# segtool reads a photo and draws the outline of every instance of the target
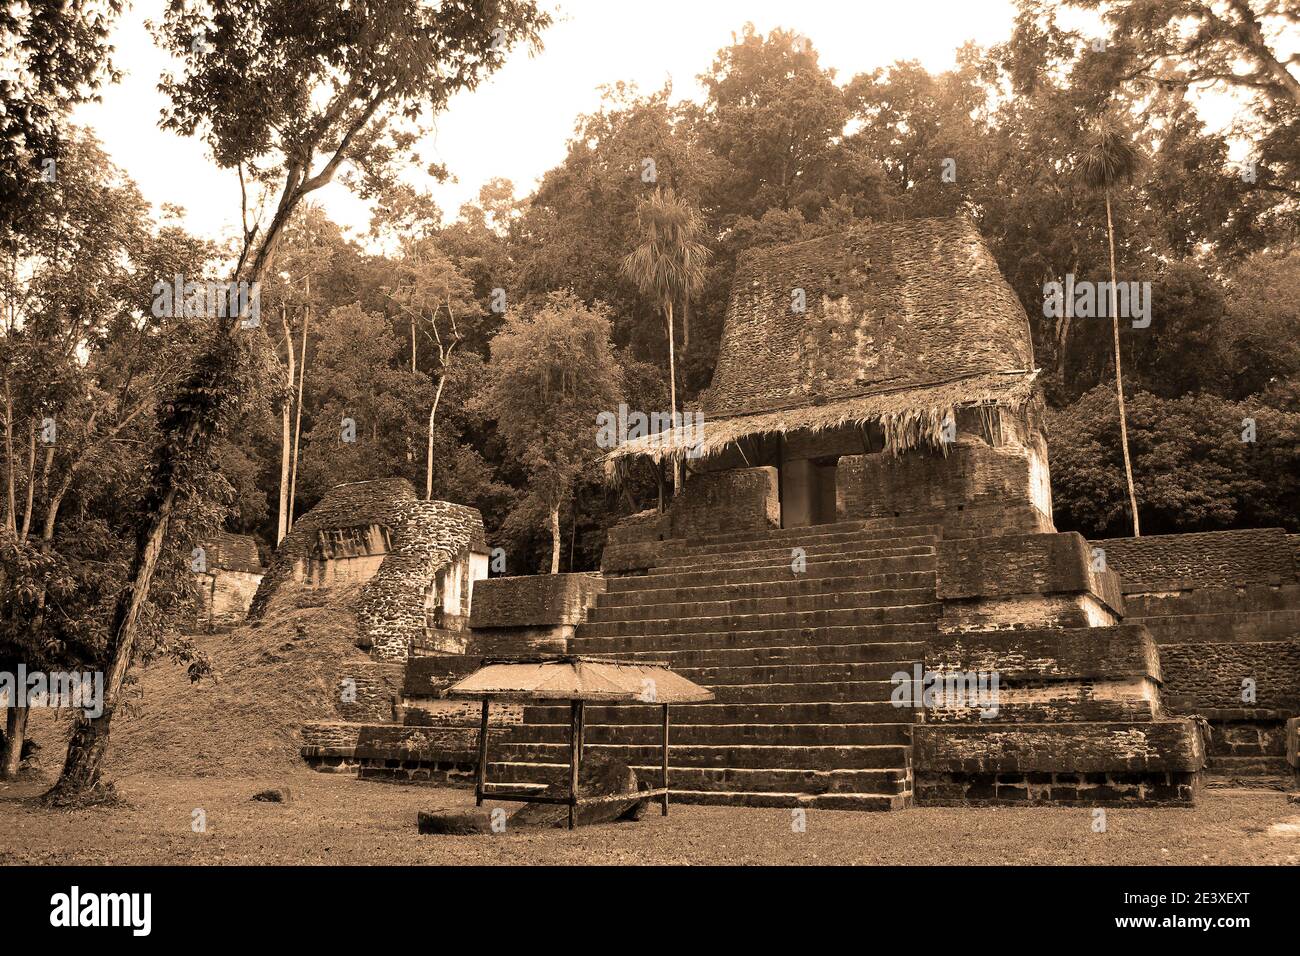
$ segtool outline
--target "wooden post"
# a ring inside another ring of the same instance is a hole
[[[574,699],[571,703],[570,763],[570,782],[568,827],[571,831],[576,826],[576,809],[579,790],[579,782],[581,755],[583,745],[584,701]]]
[[[476,771],[476,806],[481,806],[484,798],[484,788],[487,781],[487,758],[489,714],[489,700],[485,697],[482,703],[480,733],[478,744],[478,765]]]
[[[669,796],[668,792],[669,782],[669,731],[670,721],[668,704],[664,704],[662,714],[662,770],[661,785],[664,790],[661,800],[661,816],[667,816],[669,812]]]

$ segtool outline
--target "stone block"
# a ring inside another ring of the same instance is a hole
[[[918,770],[941,772],[961,771],[971,773],[1032,772],[1108,773],[1142,771],[1198,772],[1205,766],[1205,748],[1199,728],[1192,720],[1175,719],[1136,723],[985,724],[919,725],[913,728],[914,760]]]
[[[605,589],[605,581],[598,574],[582,573],[566,573],[490,578],[476,582],[473,605],[469,622],[471,629],[542,626],[573,626],[585,620],[587,611]]]

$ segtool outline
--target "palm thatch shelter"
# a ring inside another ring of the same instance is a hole
[[[670,706],[679,703],[695,703],[713,700],[714,693],[673,672],[662,662],[600,658],[576,655],[484,659],[480,668],[448,689],[448,698],[482,700],[476,783],[476,804],[481,806],[485,799],[529,803],[567,803],[569,829],[574,829],[577,812],[582,807],[628,799],[626,793],[583,797],[578,789],[583,750],[586,704],[653,704],[662,707],[661,779],[659,787],[637,791],[638,798],[659,797],[663,815],[668,815]],[[539,703],[560,701],[570,703],[570,778],[566,795],[556,796],[520,790],[517,786],[491,784],[487,779],[490,704],[494,701]]]

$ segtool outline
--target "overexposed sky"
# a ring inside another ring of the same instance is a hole
[[[521,51],[476,91],[454,97],[418,150],[420,164],[405,178],[432,191],[448,219],[492,177],[510,178],[519,197],[529,193],[545,171],[561,162],[577,116],[599,107],[601,86],[628,81],[649,94],[671,78],[675,98],[704,98],[696,77],[710,68],[716,53],[751,21],[762,34],[780,26],[810,37],[823,65],[835,69],[841,84],[858,73],[913,58],[933,73],[954,67],[957,48],[969,40],[986,47],[1009,38],[1015,13],[1012,0],[573,0],[539,0],[557,21],[544,35],[544,50],[534,58]],[[161,17],[165,0],[134,0],[114,30],[115,64],[124,74],[121,82],[104,90],[101,102],[79,106],[73,120],[96,131],[111,158],[136,181],[157,212],[165,202],[186,208],[185,226],[197,234],[218,240],[238,234],[239,194],[236,173],[217,169],[200,139],[186,139],[157,127],[164,100],[157,87],[161,74],[174,64],[155,45],[144,21]],[[312,195],[336,222],[357,237],[368,228],[369,208],[336,182]],[[1234,97],[1210,94],[1199,99],[1200,112],[1213,129],[1227,124],[1236,108]],[[456,180],[437,185],[422,175],[430,161],[444,164]],[[1096,18],[1087,12],[1063,18],[1063,23],[1085,29]]]
[[[512,179],[518,195],[528,194],[544,172],[561,161],[577,115],[598,107],[600,85],[632,81],[649,93],[671,77],[676,98],[702,98],[696,75],[709,69],[715,55],[748,20],[764,33],[779,25],[810,37],[824,65],[837,69],[841,83],[855,74],[903,59],[917,59],[932,72],[952,67],[958,47],[969,39],[986,46],[1006,39],[1012,28],[1012,0],[802,0],[564,0],[542,0],[558,21],[544,36],[545,47],[537,57],[514,53],[504,68],[474,92],[457,96],[436,120],[435,132],[420,146],[421,169],[433,160],[445,164],[457,181],[429,187],[449,218],[491,177]],[[116,65],[125,73],[122,82],[104,91],[101,103],[79,106],[74,121],[93,128],[114,161],[131,175],[155,207],[171,202],[187,209],[186,226],[197,233],[216,239],[237,233],[239,193],[235,172],[216,169],[201,140],[184,138],[157,128],[163,99],[156,86],[170,59],[156,48],[144,22],[161,17],[162,0],[134,0],[115,29]],[[314,195],[336,221],[358,234],[368,227],[368,208],[335,183]]]

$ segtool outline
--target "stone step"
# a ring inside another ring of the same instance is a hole
[[[730,684],[797,683],[817,683],[826,680],[891,680],[898,671],[907,670],[917,658],[889,654],[888,659],[872,658],[871,649],[853,644],[825,644],[808,648],[768,648],[713,650],[637,650],[621,656],[629,661],[662,661],[686,679],[711,687]],[[770,657],[755,656],[755,649],[771,653]]]
[[[820,745],[886,745],[905,746],[910,743],[911,724],[896,723],[725,723],[715,724],[689,723],[670,727],[670,748],[689,747],[767,746],[798,747]],[[658,747],[662,739],[662,726],[657,724],[598,724],[589,722],[583,732],[586,745],[617,745],[641,747]],[[493,737],[492,743],[510,743],[568,744],[570,728],[566,723],[544,724],[529,723]]]
[[[798,665],[790,667],[734,669],[740,671],[771,673],[784,680],[772,683],[763,682],[761,675],[757,681],[729,683],[716,682],[709,686],[717,703],[818,703],[833,702],[856,703],[889,703],[896,685],[889,680],[854,679],[829,676],[823,680],[802,680],[801,676],[829,675],[843,671],[860,674],[873,665],[842,665]],[[911,665],[899,665],[899,670],[911,671]],[[792,672],[798,676],[785,676]],[[906,714],[907,708],[900,708]]]
[[[917,652],[906,651],[905,657],[920,657],[921,643],[931,638],[936,631],[933,622],[836,626],[792,629],[788,628],[677,633],[646,635],[635,634],[606,637],[575,636],[569,642],[570,653],[619,656],[634,651],[667,651],[762,647],[767,646],[815,646],[827,644],[857,644],[869,647],[895,647],[906,644],[915,645]]]
[[[861,702],[832,701],[803,703],[701,703],[675,706],[670,712],[671,726],[750,724],[862,724],[895,725],[910,728],[910,709],[895,707],[887,701]],[[655,705],[633,705],[611,706],[588,705],[585,711],[588,724],[623,727],[645,727],[660,733],[663,709]],[[568,705],[531,705],[524,708],[523,725],[556,725],[566,729],[570,714]],[[675,740],[677,730],[671,730]]]
[[[837,609],[876,609],[890,607],[921,606],[937,603],[934,589],[916,588],[912,589],[884,589],[857,591],[834,590],[817,593],[783,596],[746,597],[712,601],[678,602],[645,602],[640,604],[593,608],[589,610],[586,623],[595,623],[672,618],[691,618]]]
[[[1232,612],[1126,618],[1127,622],[1145,624],[1158,644],[1173,643],[1279,641],[1300,637],[1300,609],[1247,612]]]
[[[773,793],[783,793],[824,796],[891,795],[910,794],[911,785],[910,772],[905,768],[819,770],[777,768],[688,767],[676,765],[676,748],[670,748],[669,786],[674,790],[714,793],[747,793],[758,797]],[[566,756],[563,762],[494,761],[489,763],[488,782],[518,784],[550,784],[567,782],[569,770]],[[660,779],[660,761],[632,765],[640,778],[657,787]]]
[[[794,538],[810,538],[860,531],[890,531],[900,534],[938,534],[942,526],[935,523],[932,517],[927,517],[863,519],[792,528],[770,529],[698,536],[690,539],[690,546],[701,547],[769,541],[783,544]]]
[[[797,770],[869,769],[897,769],[910,767],[911,751],[910,745],[804,745],[798,746],[729,744],[720,746],[698,745],[672,746],[671,751],[672,766],[704,768],[777,768]],[[498,759],[519,762],[562,763],[568,760],[568,744],[531,742],[519,743],[508,740],[495,745],[492,752]],[[585,753],[609,756],[633,765],[657,766],[661,758],[659,747],[596,743],[586,745]]]
[[[788,554],[795,547],[802,547],[808,555],[832,553],[852,545],[851,550],[865,550],[872,547],[882,548],[916,546],[933,546],[938,539],[932,532],[886,531],[852,531],[812,534],[804,536],[794,535],[775,543],[763,540],[738,543],[734,542],[697,544],[672,549],[672,553],[665,558],[665,562],[677,562],[692,563],[702,557],[743,553],[758,556],[770,551],[777,558],[781,553]]]
[[[655,604],[689,604],[708,601],[737,601],[758,597],[797,597],[803,594],[821,594],[834,592],[869,591],[880,594],[878,607],[887,604],[920,604],[935,600],[935,589],[923,587],[913,588],[862,588],[862,579],[847,575],[842,578],[796,578],[786,581],[771,581],[765,584],[723,584],[700,588],[648,588],[638,591],[605,592],[597,598],[597,609]],[[893,594],[924,600],[892,601]]]
[[[814,570],[831,570],[842,574],[858,572],[867,574],[885,571],[935,570],[936,558],[932,549],[903,549],[912,553],[890,554],[873,549],[865,551],[824,557],[808,563],[808,567],[797,571],[789,559],[751,563],[741,557],[733,567],[723,563],[714,563],[685,567],[653,567],[646,573],[648,578],[674,578],[689,575],[724,575],[739,572],[756,573],[778,571],[787,572],[779,580],[809,574]],[[706,583],[729,583],[710,581]]]
[[[735,552],[725,555],[698,556],[688,559],[678,559],[658,563],[651,569],[650,574],[683,573],[693,571],[725,571],[755,568],[786,566],[794,570],[795,554],[791,548],[756,552]],[[837,560],[864,560],[890,557],[913,556],[933,556],[936,550],[932,542],[920,545],[881,547],[868,545],[837,548],[816,554],[804,552],[803,557],[806,566]]]
[[[614,592],[635,590],[743,584],[851,576],[874,581],[874,576],[893,573],[928,572],[933,579],[937,559],[933,556],[912,555],[895,557],[816,562],[797,574],[788,563],[768,567],[723,571],[696,571],[688,573],[672,572],[672,569],[654,570],[645,575],[612,578],[607,581],[607,590]]]
[[[649,637],[653,635],[680,634],[720,631],[797,630],[805,628],[905,624],[914,624],[939,621],[942,605],[935,603],[882,608],[852,608],[709,616],[584,623],[577,628],[576,635],[581,638],[595,638],[628,636]]]
[[[903,809],[912,805],[913,797],[911,792],[888,794],[849,793],[839,794],[804,794],[796,793],[680,790],[674,787],[671,798],[672,803],[693,805],[738,806],[753,808],[800,808],[822,810],[867,811],[878,812]]]
[[[878,575],[869,577],[851,576],[810,578],[797,575],[786,581],[664,588],[649,588],[602,593],[598,599],[598,608],[607,608],[662,603],[667,604],[755,598],[773,598],[838,591],[893,590],[925,592],[928,600],[934,600],[935,574],[931,571]]]

